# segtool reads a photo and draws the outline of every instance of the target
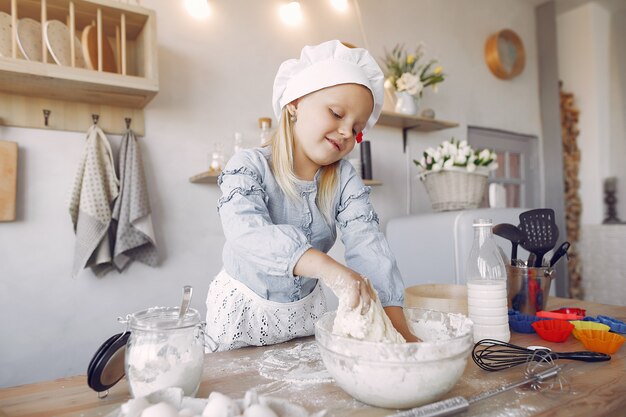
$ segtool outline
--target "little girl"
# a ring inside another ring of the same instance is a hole
[[[251,345],[266,345],[314,334],[314,322],[326,311],[326,302],[320,281],[346,300],[352,308],[359,306],[364,314],[376,297],[371,282],[386,313],[395,328],[408,341],[418,341],[409,331],[402,309],[404,286],[394,258],[384,237],[378,227],[378,218],[369,200],[370,187],[365,186],[350,163],[343,159],[361,140],[363,133],[375,124],[381,112],[383,101],[383,73],[366,49],[350,49],[337,40],[302,49],[300,59],[287,60],[280,66],[274,82],[273,105],[280,126],[269,142],[262,147],[240,151],[229,160],[218,181],[223,194],[217,205],[226,239],[223,251],[223,268],[210,285],[207,300],[207,332],[218,344],[218,350],[229,350]],[[337,228],[341,233],[347,267],[327,255],[336,240]]]

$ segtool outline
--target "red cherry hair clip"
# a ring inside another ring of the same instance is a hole
[[[362,142],[363,138],[363,134],[364,133],[360,132],[356,135],[356,141],[359,145]]]

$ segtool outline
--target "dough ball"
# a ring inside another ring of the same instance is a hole
[[[178,412],[175,408],[165,402],[161,402],[154,405],[148,407],[143,410],[141,417],[178,417]]]
[[[278,417],[274,411],[268,407],[260,404],[254,404],[245,410],[243,417]]]
[[[197,414],[194,411],[188,408],[183,408],[185,409],[181,409],[178,413],[178,417],[193,417]]]
[[[252,405],[257,404],[259,403],[258,396],[257,392],[254,390],[248,390],[245,395],[243,404],[243,408],[246,409],[250,407]]]
[[[124,417],[140,417],[143,410],[151,405],[146,398],[142,397],[137,398],[128,401],[121,406],[121,412]]]
[[[240,415],[241,411],[238,405],[229,397],[218,392],[212,392],[208,398],[208,402],[202,414],[203,417],[235,417]]]

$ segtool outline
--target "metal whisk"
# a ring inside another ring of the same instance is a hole
[[[534,350],[492,339],[484,339],[475,344],[472,353],[472,357],[475,363],[482,369],[488,371],[497,371],[509,368],[532,361],[551,361],[559,359],[564,359],[588,362],[594,362],[607,361],[611,359],[610,355],[599,353],[586,351],[570,352],[554,352],[547,348],[535,349]]]

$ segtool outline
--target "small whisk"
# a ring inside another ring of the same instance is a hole
[[[441,417],[454,415],[468,410],[471,405],[510,390],[527,385],[529,385],[533,390],[541,392],[555,389],[562,390],[568,383],[560,376],[564,366],[556,366],[550,358],[538,359],[539,363],[530,363],[525,372],[525,377],[519,381],[499,387],[472,397],[466,398],[462,396],[458,396],[394,414],[390,417]],[[555,383],[550,381],[559,380]]]
[[[554,352],[547,348],[530,349],[496,340],[492,339],[484,339],[476,343],[472,352],[472,357],[475,363],[482,369],[488,371],[497,371],[507,369],[522,364],[534,361],[553,361],[559,359],[564,359],[588,362],[596,362],[607,361],[611,359],[610,355],[599,353],[586,351],[568,352]]]

